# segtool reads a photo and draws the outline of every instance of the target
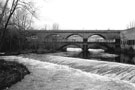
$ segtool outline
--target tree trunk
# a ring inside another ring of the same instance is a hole
[[[4,27],[3,31],[1,32],[0,45],[0,52],[2,49],[2,47],[4,43],[4,38],[6,34],[7,27],[11,17],[12,17],[13,14],[16,9],[16,8],[18,4],[18,1],[20,0],[18,0],[13,4],[11,5],[15,5],[11,7],[11,11],[9,16]],[[12,1],[14,2],[16,0]],[[7,1],[8,1],[9,0],[7,0]]]

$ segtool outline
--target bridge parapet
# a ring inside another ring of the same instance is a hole
[[[62,42],[60,43],[64,42],[65,44],[65,42],[69,43],[67,42],[71,43],[69,42],[76,43],[84,43],[84,41],[76,40],[45,40],[43,41],[47,43],[48,42],[53,42],[51,43],[56,42],[60,42],[58,43]],[[88,41],[85,43],[115,43],[115,40],[94,40],[92,41]]]

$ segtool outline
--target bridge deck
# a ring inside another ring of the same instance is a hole
[[[110,32],[116,33],[114,32],[119,33],[124,30],[28,30],[25,32],[40,32],[53,33],[77,33],[75,32],[82,33],[93,33],[97,32],[104,33],[112,33]]]

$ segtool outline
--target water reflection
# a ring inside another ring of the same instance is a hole
[[[89,50],[88,56],[87,59],[99,60],[104,61],[118,62],[123,63],[131,64],[135,64],[135,55],[131,54],[133,55],[128,55],[124,54],[120,53],[122,54],[111,54],[107,53],[102,50]],[[66,54],[67,56],[72,57],[86,58],[87,57],[83,57],[83,53],[81,51],[77,51],[76,49],[76,51],[72,50],[71,51],[67,51]]]
[[[119,54],[119,56],[115,58],[117,62],[126,63],[131,64],[135,64],[135,55],[128,54],[130,55],[123,54]]]

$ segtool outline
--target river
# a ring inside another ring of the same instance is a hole
[[[117,62],[131,64],[135,64],[135,55],[131,54],[133,55],[129,55],[121,53],[117,54],[113,54],[105,52],[103,52],[105,51],[101,49],[93,50],[95,49],[91,50],[93,49],[89,50],[88,57],[85,57],[85,58],[90,59],[105,61]],[[69,49],[71,50],[67,50],[67,52],[65,52],[57,53],[57,55],[65,56],[69,57],[84,58],[82,52],[80,51],[82,50],[73,49]]]

